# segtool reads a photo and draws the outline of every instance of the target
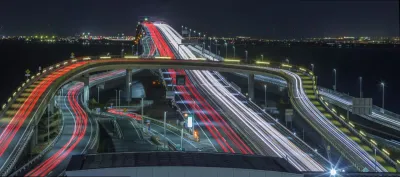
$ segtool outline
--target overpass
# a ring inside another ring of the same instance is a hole
[[[222,62],[198,60],[188,54],[190,61],[176,60],[163,60],[159,59],[151,60],[143,60],[133,56],[117,56],[85,57],[72,59],[46,68],[40,73],[32,77],[25,82],[2,107],[2,111],[0,112],[2,127],[7,127],[2,130],[1,138],[0,161],[2,165],[0,169],[1,174],[8,174],[21,154],[21,150],[24,149],[31,137],[35,137],[35,126],[43,113],[45,107],[54,94],[62,85],[75,79],[81,78],[91,72],[115,69],[179,69],[184,68],[188,70],[211,70],[229,72],[242,72],[248,74],[253,78],[255,74],[259,75],[270,74],[279,76],[285,79],[289,85],[289,93],[292,102],[304,118],[337,149],[358,169],[366,168],[372,171],[384,171],[388,170],[379,163],[385,163],[392,167],[396,165],[384,152],[378,151],[379,157],[385,161],[377,163],[372,156],[370,152],[367,152],[332,125],[314,104],[310,102],[310,94],[314,96],[318,94],[314,80],[313,73],[303,68],[285,64],[277,63],[260,63],[256,65],[241,64],[236,60],[226,60]],[[157,25],[157,30],[162,29],[162,36],[157,36],[157,38],[167,38],[168,40],[175,41],[174,48],[180,48],[175,45],[180,40],[165,33],[175,33],[167,26]],[[308,158],[305,154],[301,157],[295,157],[290,156],[292,163],[304,163],[299,159]],[[201,78],[200,72],[193,72],[191,75]],[[281,156],[289,152],[271,152]],[[136,37],[137,41],[144,34],[139,30],[140,37]],[[263,132],[259,132],[252,135],[258,136],[263,134]],[[274,144],[270,144],[266,147],[273,149]],[[85,87],[85,96],[88,94],[88,89]],[[368,144],[369,147],[376,148],[374,145]],[[185,59],[184,55],[179,55],[180,58]],[[308,88],[308,94],[303,91]],[[329,115],[340,117],[333,113]],[[87,101],[88,97],[84,96],[84,100]],[[282,143],[287,139],[281,139]],[[251,81],[249,87],[253,86]],[[142,24],[137,26],[141,28]],[[160,47],[157,48],[160,53]],[[254,132],[258,129],[252,129]]]
[[[283,69],[281,64],[272,65],[268,67],[256,65],[233,64],[226,62],[216,62],[193,60],[188,61],[174,60],[143,60],[133,57],[126,56],[122,58],[118,57],[85,57],[68,60],[55,65],[45,68],[42,73],[38,74],[37,78],[46,78],[42,80],[49,78],[54,78],[52,83],[44,86],[41,83],[33,85],[34,82],[28,80],[20,90],[12,99],[9,103],[5,105],[2,111],[2,115],[10,109],[15,104],[17,99],[22,97],[26,89],[33,86],[35,91],[40,89],[42,93],[38,92],[37,95],[43,101],[40,103],[31,103],[35,109],[28,113],[26,120],[23,123],[27,126],[21,126],[19,130],[14,130],[18,136],[11,137],[13,143],[7,144],[1,148],[5,148],[5,152],[12,152],[2,154],[1,159],[3,161],[1,169],[3,174],[9,172],[9,168],[13,166],[19,157],[18,150],[23,149],[32,135],[32,132],[35,127],[33,121],[36,117],[37,113],[45,108],[46,102],[50,99],[49,94],[54,95],[55,91],[65,83],[91,72],[118,69],[136,68],[137,69],[150,69],[169,68],[176,69],[183,68],[193,70],[211,70],[229,72],[233,71],[261,75],[266,73],[280,76],[287,79],[288,83],[292,84],[289,91],[292,99],[305,101],[307,98],[303,95],[301,90],[302,86],[299,80],[292,71],[296,70],[301,71],[300,68],[293,66],[289,69]],[[355,154],[354,150],[362,151],[356,147],[352,146],[353,149],[347,149],[349,154],[346,158],[353,159],[354,163],[369,167],[373,171],[374,165],[370,167],[363,157]],[[296,104],[303,108],[304,113],[313,115],[318,108],[305,104]],[[56,78],[52,75],[65,72],[63,75]],[[24,102],[18,109],[23,108],[29,102]],[[302,72],[308,75],[313,76],[308,72]],[[313,111],[308,112],[309,108]],[[330,138],[337,139],[334,136]],[[5,119],[2,116],[2,121]],[[40,81],[39,79],[34,81]]]

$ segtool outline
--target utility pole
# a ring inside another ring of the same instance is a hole
[[[141,101],[141,113],[142,119],[141,120],[143,128],[144,128],[144,99],[142,96]]]
[[[362,89],[362,77],[359,77],[360,85],[360,98],[364,97],[363,96]]]
[[[164,111],[164,132],[165,146],[167,146],[167,142],[166,131],[166,117],[167,111]]]

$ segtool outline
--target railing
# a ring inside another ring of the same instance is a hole
[[[10,176],[20,176],[24,174],[25,170],[29,169],[33,166],[31,165],[37,165],[36,163],[41,160],[43,156],[53,148],[55,144],[61,136],[64,128],[64,124],[62,122],[61,126],[60,131],[57,136],[53,140],[42,152],[37,155],[16,171],[9,175]],[[62,120],[64,120],[63,118]]]
[[[366,138],[365,136],[361,135],[359,131],[355,130],[356,129],[351,126],[350,126],[348,122],[346,122],[338,116],[339,115],[331,110],[333,109],[329,108],[326,104],[323,104],[323,102],[319,97],[319,99],[322,104],[331,114],[332,115],[339,121],[348,129],[355,135],[359,138],[365,143],[369,146],[376,150],[377,152],[377,154],[381,155],[386,161],[390,162],[391,165],[396,166],[396,162],[395,162],[386,154],[377,147],[367,139]]]

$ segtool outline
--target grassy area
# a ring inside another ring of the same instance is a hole
[[[313,105],[317,107],[317,108],[325,117],[331,121],[333,125],[334,125],[356,143],[373,157],[384,167],[390,172],[396,172],[396,169],[393,167],[383,159],[380,155],[376,155],[369,145],[364,142],[356,135],[352,132],[344,125],[339,121],[335,119],[333,119],[335,115],[334,115],[324,107],[322,105],[323,103],[318,100],[314,92],[312,79],[308,76],[301,73],[297,73],[301,78],[303,83],[303,87],[307,96],[311,101]]]

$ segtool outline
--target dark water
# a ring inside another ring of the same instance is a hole
[[[376,105],[381,106],[382,102],[382,90],[379,84],[382,80],[386,83],[385,94],[385,108],[397,113],[400,105],[400,94],[396,91],[400,90],[399,76],[398,72],[400,61],[400,50],[393,48],[339,48],[307,47],[303,46],[293,47],[265,46],[248,46],[249,58],[254,58],[264,54],[264,59],[272,61],[282,61],[288,56],[290,63],[306,67],[310,67],[310,63],[314,63],[315,67],[315,72],[319,77],[319,85],[326,87],[332,88],[333,82],[333,68],[337,68],[337,79],[338,91],[348,93],[355,96],[359,95],[358,77],[363,76],[363,85],[364,97],[372,97]],[[26,69],[30,69],[35,74],[39,66],[44,67],[59,62],[68,58],[73,51],[76,56],[89,55],[103,55],[109,52],[112,54],[119,54],[121,49],[121,45],[95,45],[85,46],[78,44],[32,44],[0,42],[0,57],[1,61],[0,76],[1,85],[0,90],[0,104],[4,103],[13,92],[25,79],[24,75]],[[244,57],[244,47],[236,46],[236,56]],[[228,55],[232,56],[233,50],[228,47]],[[221,55],[225,55],[224,46],[221,49]],[[128,44],[124,51],[131,51]]]
[[[379,83],[385,82],[385,108],[394,112],[400,112],[400,81],[399,76],[400,52],[399,48],[393,48],[389,47],[383,48],[338,48],[316,47],[286,47],[252,46],[247,48],[248,52],[249,58],[256,58],[261,59],[261,54],[263,54],[265,60],[280,62],[284,61],[287,56],[291,64],[300,65],[311,69],[310,65],[312,62],[315,66],[314,70],[316,75],[318,75],[318,85],[333,89],[334,79],[333,68],[337,69],[337,90],[341,92],[348,93],[353,96],[359,96],[359,77],[363,76],[363,96],[373,98],[373,103],[378,106],[382,106],[382,88]],[[236,56],[245,57],[244,47],[236,47]],[[228,48],[228,56],[233,54],[233,50]],[[224,48],[221,48],[221,54],[225,55]]]

